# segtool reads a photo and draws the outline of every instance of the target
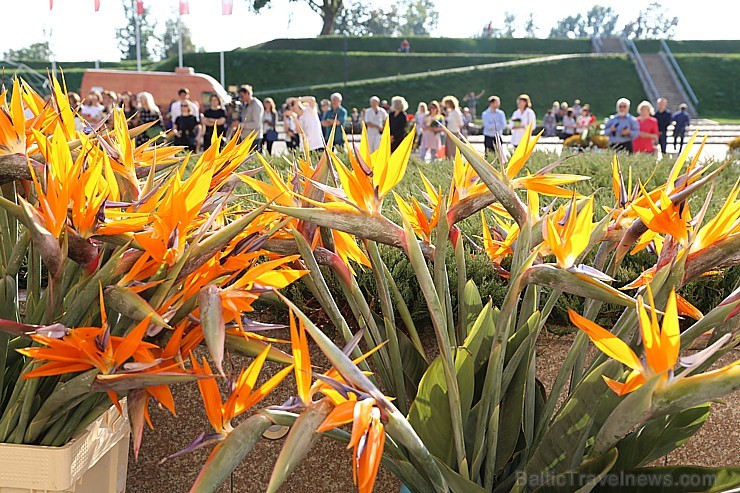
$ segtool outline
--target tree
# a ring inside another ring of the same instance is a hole
[[[334,33],[335,20],[342,11],[344,7],[343,0],[290,0],[293,1],[303,1],[315,12],[320,15],[323,21],[322,27],[320,35],[328,35]],[[250,0],[252,9],[258,13],[261,9],[270,4],[271,0]]]
[[[537,27],[534,22],[534,14],[530,13],[524,26],[525,37],[530,38],[537,38]]]
[[[10,49],[3,54],[3,59],[9,61],[38,60],[49,61],[51,57],[51,50],[48,41],[34,43],[26,47],[15,50],[16,49]]]
[[[369,7],[365,2],[357,1],[342,9],[335,19],[333,33],[353,36],[390,36],[405,37],[417,35],[429,35],[436,26],[438,15],[433,0],[404,0],[391,6],[387,9]]]
[[[586,24],[586,30],[592,38],[596,36],[605,37],[613,36],[616,32],[616,26],[619,16],[611,7],[605,7],[598,5],[594,5],[586,14],[585,20]]]
[[[575,16],[568,16],[558,22],[556,26],[551,29],[549,36],[551,38],[573,38],[584,37],[586,36],[585,27],[586,26],[580,13]]]
[[[135,0],[123,0],[124,12],[124,16],[126,20],[124,27],[116,29],[116,35],[118,46],[124,60],[135,60],[137,56],[136,51],[136,25],[137,19]],[[149,15],[149,9],[146,8],[143,15],[139,15],[139,25],[141,56],[142,60],[151,58],[151,53],[150,44],[155,40],[154,31],[156,24]]]
[[[551,30],[549,38],[569,38],[592,37],[598,36],[603,37],[613,36],[616,32],[616,26],[619,15],[610,7],[604,7],[599,5],[595,5],[583,15],[580,13],[574,16],[568,16],[559,21],[555,27]]]
[[[160,57],[163,59],[176,56],[178,55],[178,46],[179,36],[177,19],[168,19],[165,24],[165,30],[161,38]],[[180,24],[182,31],[182,44],[183,52],[192,52],[196,51],[196,47],[192,40],[191,32],[186,25]]]
[[[671,17],[668,13],[667,9],[658,3],[651,3],[645,9],[640,11],[637,18],[624,26],[623,35],[632,38],[650,39],[661,38],[672,38],[675,34],[675,30],[679,21],[678,17]]]
[[[507,11],[508,12],[504,12],[504,26],[501,32],[501,37],[509,38],[513,38],[516,30],[516,15]]]
[[[439,15],[435,5],[434,0],[407,0],[399,3],[400,10],[404,12],[401,26],[399,34],[402,36],[423,35],[430,35],[437,25]]]

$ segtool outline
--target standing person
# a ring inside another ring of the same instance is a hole
[[[679,111],[672,116],[672,119],[674,123],[673,137],[674,143],[674,151],[676,148],[676,144],[680,139],[680,146],[677,152],[680,153],[683,147],[685,134],[689,127],[690,123],[690,117],[687,111],[688,107],[684,102],[679,107]]]
[[[414,114],[414,118],[416,125],[420,128],[425,124],[426,118],[429,113],[428,105],[424,102],[419,102],[416,113]]]
[[[196,151],[197,147],[197,140],[200,136],[200,124],[193,114],[192,116],[190,106],[186,103],[182,103],[181,109],[181,113],[173,123],[174,139],[174,145],[187,147],[191,151]]]
[[[391,139],[391,152],[395,151],[401,143],[406,135],[407,117],[406,111],[408,108],[408,102],[401,96],[394,96],[391,100],[392,113],[388,116]]]
[[[310,151],[322,152],[325,147],[322,130],[321,122],[319,116],[319,106],[314,96],[302,96],[304,97],[290,98],[287,102],[289,111],[295,113],[296,117],[297,128],[302,132],[300,139],[302,147]]]
[[[638,137],[639,131],[639,124],[636,118],[629,114],[630,102],[628,98],[620,98],[616,105],[617,113],[610,118],[605,125],[605,134],[609,139],[610,147],[617,151],[625,151],[631,154],[633,151],[633,140]]]
[[[469,108],[465,106],[462,111],[463,117],[463,122],[462,133],[466,138],[469,134],[470,129],[473,124],[473,117]]]
[[[278,140],[278,134],[277,129],[278,115],[273,98],[266,97],[263,102],[264,113],[263,120],[263,126],[264,134],[263,147],[266,147],[268,155],[272,155],[273,144]]]
[[[83,104],[80,110],[80,114],[89,125],[94,128],[103,120],[105,107],[100,102],[102,96],[99,91],[91,91],[85,99]]]
[[[330,97],[330,108],[323,114],[322,125],[324,127],[325,139],[327,142],[331,134],[332,127],[336,127],[334,130],[333,145],[336,147],[342,147],[344,144],[344,135],[342,130],[347,117],[347,110],[341,105],[343,98],[339,92],[335,92]]]
[[[143,124],[158,121],[160,122],[153,125],[145,132],[136,137],[136,145],[140,146],[144,144],[149,140],[159,135],[164,130],[161,122],[162,116],[159,108],[155,103],[154,99],[151,93],[147,92],[140,92],[137,97],[139,104],[138,114],[139,120],[139,124]]]
[[[350,130],[353,135],[359,132],[359,130],[361,127],[360,120],[361,122],[361,116],[357,108],[353,106],[350,116],[350,124],[351,122]]]
[[[218,95],[212,94],[209,100],[209,107],[201,114],[201,122],[204,126],[204,135],[202,143],[202,147],[206,149],[210,147],[214,132],[215,130],[222,140],[226,131],[226,121],[227,117],[226,112]]]
[[[545,137],[553,137],[557,136],[556,127],[557,121],[552,109],[548,109],[543,119],[544,132],[543,135]]]
[[[655,153],[655,144],[658,140],[659,136],[659,131],[657,119],[653,117],[654,110],[651,104],[647,101],[643,101],[637,106],[638,114],[638,119],[639,128],[638,137],[633,140],[633,152]]]
[[[531,124],[533,130],[536,123],[536,116],[531,107],[532,106],[530,97],[526,94],[521,94],[517,99],[517,109],[513,112],[510,120],[511,130],[511,144],[516,147],[523,138],[528,127]]]
[[[655,117],[658,123],[659,137],[659,143],[662,155],[666,155],[667,151],[667,131],[673,120],[673,116],[671,112],[668,108],[668,100],[665,98],[659,98],[657,101],[657,111]]]
[[[327,99],[322,99],[320,102],[319,116],[322,123],[322,132],[323,138],[325,142],[328,140],[329,130],[323,123],[324,123],[325,114],[329,111],[330,107],[330,101]]]
[[[297,127],[297,115],[288,109],[286,104],[286,108],[283,113],[283,125],[286,136],[286,145],[288,149],[292,151],[298,148],[300,142],[300,138]]]
[[[243,85],[237,90],[242,104],[242,108],[240,114],[241,128],[241,138],[242,140],[251,134],[255,134],[255,139],[252,145],[252,150],[261,149],[261,145],[263,137],[263,128],[264,108],[262,102],[253,96],[253,89],[251,85]]]
[[[135,96],[130,92],[125,92],[121,94],[121,106],[124,112],[127,122],[128,128],[133,128],[138,126],[138,119],[136,103]]]
[[[485,90],[481,90],[477,95],[473,90],[465,96],[462,101],[469,109],[474,121],[477,117],[477,100],[485,94]]]
[[[417,107],[417,111],[414,115],[414,121],[416,126],[417,132],[417,142],[414,144],[420,148],[421,148],[422,129],[426,122],[426,118],[429,113],[429,109],[428,105],[424,102],[420,102]]]
[[[192,115],[198,117],[200,113],[198,105],[190,99],[190,93],[188,88],[183,87],[178,90],[178,99],[171,103],[169,114],[170,114],[170,119],[173,123],[181,114],[181,109],[183,104],[187,104],[190,108]]]
[[[388,113],[380,105],[380,99],[376,96],[374,96],[369,99],[370,107],[364,110],[363,121],[366,127],[368,146],[371,153],[377,150],[379,146],[384,125],[388,117]]]
[[[596,117],[591,113],[590,104],[585,104],[581,109],[580,114],[577,118],[577,125],[576,132],[581,133],[590,129],[596,122]]]
[[[569,108],[566,113],[565,117],[563,119],[563,131],[560,137],[564,140],[572,136],[576,133],[577,124],[575,116],[572,108]]]
[[[500,97],[493,95],[488,98],[488,107],[481,115],[483,127],[484,145],[486,152],[497,154],[499,147],[502,143],[503,130],[506,128],[506,118],[505,114],[500,108]]]
[[[581,105],[581,101],[578,99],[576,99],[572,107],[574,114],[574,115],[578,116],[581,112],[582,108]]]
[[[457,137],[461,137],[464,124],[463,114],[459,108],[459,104],[457,98],[453,96],[446,96],[442,102],[447,111],[446,122],[447,129]],[[456,148],[449,139],[445,141],[445,156],[454,160]]]
[[[431,151],[431,161],[434,162],[437,156],[437,152],[441,146],[440,133],[443,131],[442,126],[444,120],[440,112],[440,104],[436,101],[429,102],[429,113],[424,117],[424,121],[421,124],[417,123],[419,129],[421,134],[420,149],[420,160],[424,162],[427,150]]]

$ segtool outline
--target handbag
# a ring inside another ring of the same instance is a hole
[[[274,129],[270,129],[265,132],[265,139],[269,142],[273,142],[278,140],[278,132]]]

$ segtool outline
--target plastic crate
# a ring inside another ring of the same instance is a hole
[[[122,416],[114,406],[87,427],[86,430],[62,447],[31,446],[27,445],[0,444],[0,493],[125,493],[130,429],[125,399],[121,403],[123,410]]]

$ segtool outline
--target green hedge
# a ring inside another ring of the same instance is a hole
[[[672,52],[677,53],[702,53],[725,54],[733,54],[740,53],[740,40],[668,40],[667,43]],[[659,40],[634,40],[639,52],[654,53],[661,51],[661,46]]]
[[[547,39],[525,38],[453,38],[418,36],[408,38],[413,53],[473,53],[538,54],[591,53],[591,39]],[[344,51],[387,52],[397,52],[403,38],[375,36],[361,37],[321,36],[316,38],[277,39],[252,47],[257,50],[289,50]]]
[[[503,110],[508,114],[513,111],[516,97],[521,93],[527,93],[531,96],[535,111],[540,120],[554,100],[572,102],[577,99],[591,104],[592,109],[600,119],[613,113],[616,100],[623,96],[637,102],[645,99],[644,92],[631,62],[623,55],[606,55],[597,57],[588,57],[542,62],[532,64],[441,74],[401,76],[381,81],[361,81],[349,83],[343,91],[346,107],[364,107],[371,96],[376,95],[389,99],[393,94],[405,95],[413,111],[419,101],[438,100],[447,94],[461,96],[472,90],[486,89],[486,95],[496,94],[501,98]],[[334,85],[317,85],[304,92],[324,99],[333,91],[341,88]],[[290,91],[262,91],[258,88],[257,93],[260,97],[271,96],[278,101],[294,93]]]

